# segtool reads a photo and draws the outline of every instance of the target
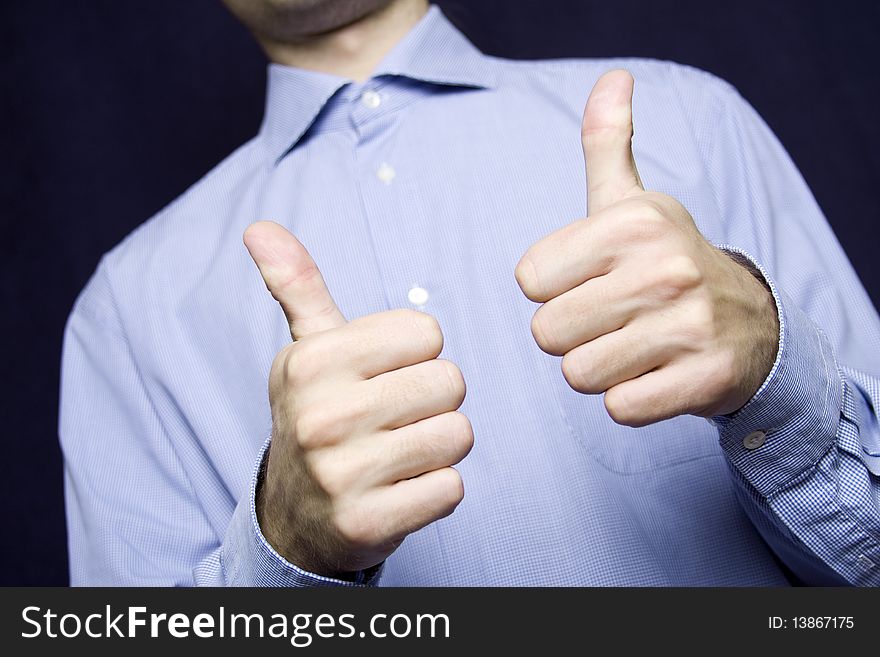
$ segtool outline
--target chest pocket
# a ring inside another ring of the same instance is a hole
[[[690,461],[718,455],[720,450],[717,431],[708,420],[692,416],[683,416],[638,429],[618,425],[607,415],[601,395],[581,395],[566,387],[565,391],[559,390],[561,410],[574,436],[594,460],[609,471],[621,474],[631,474],[654,471]]]

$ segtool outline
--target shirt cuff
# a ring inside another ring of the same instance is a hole
[[[379,582],[384,563],[357,573],[351,582],[315,574],[302,569],[284,559],[268,542],[263,535],[257,519],[255,502],[257,485],[270,442],[268,439],[261,450],[253,471],[248,496],[240,501],[234,512],[220,552],[220,561],[225,581],[228,586],[286,587],[343,586],[372,586]]]
[[[763,278],[772,293],[777,309],[779,325],[779,344],[775,361],[768,376],[750,401],[735,414],[713,417],[712,421],[719,429],[721,447],[731,463],[760,494],[767,497],[815,466],[835,444],[840,417],[843,393],[843,380],[835,361],[832,348],[826,336],[785,294],[780,292],[765,270],[748,254],[738,249],[725,246],[721,248],[733,258],[754,268]]]

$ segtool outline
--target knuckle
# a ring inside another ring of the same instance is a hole
[[[289,387],[299,388],[313,381],[320,374],[320,366],[323,360],[315,351],[314,343],[298,341],[290,344],[283,350],[284,356],[284,364],[283,369],[285,382]]]
[[[434,358],[442,351],[443,343],[443,336],[441,328],[436,318],[426,313],[408,309],[403,309],[396,311],[391,311],[399,314],[398,318],[400,325],[405,327],[413,335],[413,339],[422,340],[422,352],[426,358]]]
[[[706,344],[715,338],[715,317],[711,304],[702,300],[689,305],[685,318],[678,326],[677,334],[681,347],[692,351],[705,348]]]
[[[577,359],[570,354],[566,354],[563,358],[561,364],[561,370],[564,378],[570,387],[577,391],[581,391],[583,386],[583,375],[581,366]]]
[[[552,310],[546,303],[538,309],[533,316],[531,322],[531,331],[536,343],[544,352],[554,355],[562,355],[559,353],[560,343],[556,336],[555,323]]]
[[[644,221],[662,223],[667,223],[667,218],[666,208],[656,197],[649,195],[645,195],[639,201],[639,212]]]
[[[638,426],[640,423],[640,417],[638,407],[629,396],[617,388],[613,388],[605,393],[604,404],[607,412],[613,421],[620,425],[631,426]]]
[[[443,480],[441,489],[441,493],[444,497],[443,502],[445,502],[444,506],[451,511],[460,504],[464,497],[465,493],[463,480],[460,474],[456,469],[450,467],[439,471],[443,476]]]
[[[716,323],[716,316],[715,309],[709,298],[700,298],[692,307],[689,312],[695,323],[709,330],[714,330]]]
[[[673,258],[668,262],[667,266],[669,270],[668,274],[671,280],[682,289],[691,289],[702,283],[703,279],[703,274],[701,269],[697,262],[690,256],[686,255],[681,255]]]
[[[284,383],[288,385],[293,385],[298,381],[299,365],[299,345],[294,342],[284,347],[277,355],[273,364],[273,369],[279,369],[282,375]]]
[[[641,198],[632,202],[628,212],[624,214],[619,222],[618,229],[627,240],[639,242],[651,242],[659,240],[668,234],[670,221],[660,204],[650,199]]]
[[[472,425],[468,417],[459,411],[449,412],[450,434],[455,450],[456,462],[464,458],[471,450],[474,444],[474,435]]]
[[[435,359],[436,367],[440,367],[442,374],[440,377],[448,386],[450,396],[457,400],[456,407],[460,405],[463,401],[466,393],[466,386],[463,375],[459,367],[454,363],[445,359]]]
[[[637,204],[635,213],[640,221],[647,227],[657,230],[662,230],[668,225],[669,220],[663,206],[658,202],[651,198],[643,198]]]
[[[530,250],[518,262],[515,269],[514,274],[518,284],[525,296],[530,299],[538,297],[540,293],[535,265]]]
[[[469,452],[473,445],[473,432],[469,419],[458,411],[451,411],[426,421],[425,430],[407,435],[406,439],[392,442],[386,449],[385,457],[390,463],[411,461],[414,459],[421,463],[429,463],[436,467],[449,466],[462,460]]]
[[[340,496],[351,487],[348,475],[336,460],[326,458],[319,460],[306,458],[309,468],[309,472],[313,480],[324,492],[328,496],[332,499]]]
[[[675,198],[667,194],[660,192],[646,192],[641,196],[640,201],[652,209],[653,212],[661,216],[665,222],[672,222],[677,210],[681,206]]]
[[[316,404],[300,411],[294,421],[294,430],[297,443],[304,450],[314,449],[332,443],[338,431],[339,419],[336,412],[327,406]]]
[[[336,530],[341,539],[351,548],[355,549],[369,546],[376,542],[377,522],[373,515],[364,509],[349,509],[336,512],[334,522]]]
[[[270,388],[288,387],[289,383],[289,373],[292,368],[289,361],[293,358],[292,351],[293,343],[287,345],[276,354],[271,365],[269,378]]]
[[[673,300],[698,287],[703,281],[702,271],[696,262],[689,256],[683,254],[669,257],[657,268],[653,283],[656,293],[661,300]]]
[[[591,369],[580,354],[575,355],[570,352],[563,357],[561,367],[563,376],[570,387],[576,391],[586,394],[592,394],[600,391],[596,389],[596,383],[591,375]]]

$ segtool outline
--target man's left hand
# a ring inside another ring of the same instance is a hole
[[[674,197],[643,190],[632,151],[632,75],[619,69],[603,75],[594,86],[584,112],[582,135],[588,182],[588,217],[574,222],[539,241],[528,250],[516,268],[516,279],[527,298],[543,304],[533,316],[532,331],[538,346],[547,353],[563,356],[562,371],[571,388],[586,394],[605,393],[605,407],[615,422],[637,427],[684,414],[709,417],[738,411],[756,392],[772,368],[778,346],[778,323],[775,303],[768,287],[745,267],[704,239],[687,210]]]

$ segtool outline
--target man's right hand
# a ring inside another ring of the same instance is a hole
[[[257,513],[262,533],[278,553],[300,568],[318,574],[338,577],[376,565],[392,553],[407,535],[452,512],[464,497],[461,476],[451,466],[463,459],[473,446],[473,432],[467,417],[457,411],[466,393],[461,371],[453,363],[437,358],[444,342],[437,321],[427,314],[406,309],[377,313],[347,322],[335,304],[314,261],[299,241],[285,229],[273,222],[258,222],[247,228],[243,239],[267,286],[287,316],[293,342],[280,351],[273,362],[269,380],[273,433],[266,469],[258,491]]]

